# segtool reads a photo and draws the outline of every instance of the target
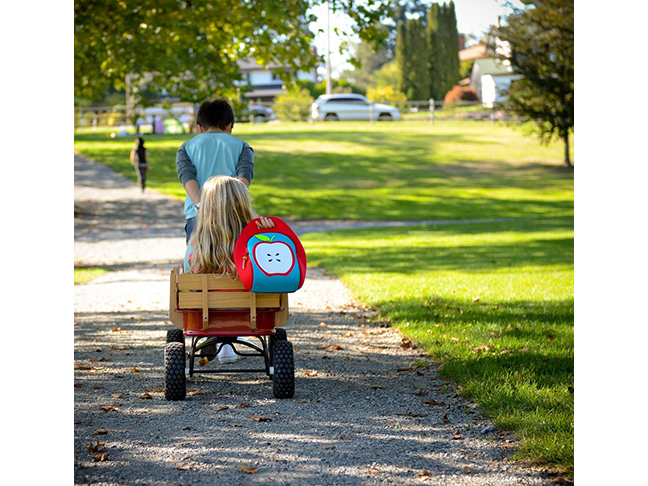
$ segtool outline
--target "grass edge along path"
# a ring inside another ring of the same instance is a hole
[[[74,285],[85,284],[109,272],[109,268],[92,266],[90,267],[82,266],[78,266],[74,265]]]
[[[427,353],[440,368],[440,375],[458,384],[458,392],[472,401],[500,428],[514,431],[521,439],[518,458],[557,468],[573,476],[574,458],[574,382],[573,219],[565,219],[465,225],[349,230],[304,235],[309,262],[339,276],[361,302],[379,311],[379,318],[388,321]]]

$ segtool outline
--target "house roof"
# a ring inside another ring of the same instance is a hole
[[[257,63],[255,58],[250,59],[241,59],[237,61],[240,70],[244,72],[246,71],[265,70],[271,70],[277,68],[282,68],[283,66],[279,64],[275,63],[271,63],[266,66]]]
[[[487,44],[480,43],[475,45],[468,47],[459,51],[459,58],[461,62],[466,60],[482,58],[486,56],[487,48]]]
[[[493,58],[483,58],[481,59],[476,59],[475,62],[477,64],[483,75],[509,75],[514,72],[509,64],[505,64],[501,61],[497,59]]]

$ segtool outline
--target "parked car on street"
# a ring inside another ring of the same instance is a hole
[[[373,103],[364,96],[356,94],[333,94],[331,95],[323,95],[317,98],[311,107],[311,115],[313,120],[318,121],[348,121],[352,120],[359,121],[397,121],[402,119],[398,109],[389,105],[378,103]]]
[[[266,122],[277,119],[277,115],[272,108],[258,105],[251,105],[245,108],[241,113],[240,121],[237,118],[237,122],[250,122],[250,111],[251,109],[254,119],[254,123],[261,123]]]

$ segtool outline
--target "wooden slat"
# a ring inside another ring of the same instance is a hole
[[[257,293],[253,292],[250,292],[250,319],[251,329],[256,330],[257,326],[256,327],[257,320],[256,322],[257,316]],[[279,302],[280,304],[280,299]]]
[[[183,329],[183,314],[175,312],[178,303],[177,301],[178,297],[177,286],[177,278],[179,274],[179,267],[177,266],[171,271],[170,282],[170,298],[169,317],[174,326]]]
[[[208,292],[208,304],[210,309],[245,309],[250,308],[250,292]],[[178,309],[203,309],[203,297],[202,292],[180,292],[178,298]],[[256,308],[280,308],[280,294],[262,294],[258,293],[256,296]]]
[[[178,287],[180,291],[191,290],[202,290],[202,275],[208,275],[208,290],[214,290],[226,289],[229,290],[245,290],[243,285],[239,279],[232,280],[228,276],[216,277],[212,274],[179,274],[179,280]]]
[[[201,277],[202,296],[203,320],[203,330],[209,329],[209,301],[208,296],[209,298],[208,285],[208,279],[209,275],[203,274]]]

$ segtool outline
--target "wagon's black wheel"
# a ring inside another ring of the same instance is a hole
[[[281,328],[277,328],[276,327],[274,336],[276,341],[283,340],[287,340],[287,334],[285,329]]]
[[[171,342],[166,345],[165,350],[165,399],[175,401],[184,399],[186,395],[185,356],[185,348],[184,343]]]
[[[283,399],[284,398],[292,398],[294,395],[295,382],[294,375],[294,360],[293,347],[291,342],[286,340],[277,340],[274,344],[274,351],[273,364],[274,368],[273,377],[273,394],[275,398]]]
[[[166,343],[177,342],[185,344],[184,343],[184,335],[183,330],[178,328],[175,328],[168,331],[167,332]]]

